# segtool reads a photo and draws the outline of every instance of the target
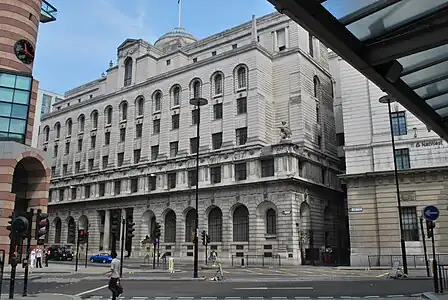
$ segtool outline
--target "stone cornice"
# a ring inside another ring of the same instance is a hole
[[[349,174],[343,174],[339,175],[339,178],[346,180],[364,178],[371,178],[389,176],[394,176],[394,169],[389,171],[367,172],[363,173]],[[415,169],[401,170],[398,171],[399,176],[404,175],[416,174],[416,175],[420,174],[433,173],[438,172],[436,173],[441,173],[448,172],[448,166],[444,166],[442,167],[416,168]]]
[[[154,84],[172,77],[195,69],[204,66],[215,63],[215,62],[241,54],[253,50],[257,50],[268,58],[272,59],[272,55],[267,50],[257,43],[252,43],[230,51],[226,52],[219,56],[210,57],[192,64],[187,65],[152,77],[140,83],[138,83],[111,93],[94,97],[85,101],[80,102],[50,113],[43,116],[42,121],[51,118],[55,116],[62,115],[66,113],[80,108],[86,106],[106,100],[107,100],[111,97],[118,96],[149,85]],[[294,51],[299,51],[297,47]],[[291,49],[289,53],[293,52]]]

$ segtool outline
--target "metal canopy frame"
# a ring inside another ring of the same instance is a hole
[[[352,0],[268,0],[281,13],[285,14],[298,23],[383,90],[394,98],[441,137],[448,141],[448,4],[448,0],[433,0],[429,3],[425,1],[415,0],[368,0],[369,4],[338,19],[325,8],[326,2],[337,1],[341,4],[348,4]],[[395,13],[402,13],[401,18],[394,16],[393,21],[384,19]],[[406,9],[410,10],[408,19],[402,19],[407,13]]]

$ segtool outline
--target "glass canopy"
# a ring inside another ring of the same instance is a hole
[[[45,23],[51,22],[56,20],[57,13],[57,9],[53,6],[46,0],[43,0],[42,3],[40,19],[40,22]]]
[[[448,0],[432,0],[428,1],[416,0],[268,0],[282,13],[286,14],[309,31],[330,48],[404,106],[443,138],[448,139]]]

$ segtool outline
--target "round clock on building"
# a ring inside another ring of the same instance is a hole
[[[29,41],[23,39],[18,41],[17,41],[14,46],[14,51],[17,58],[22,62],[26,64],[30,64],[33,62],[35,53],[34,51],[34,47],[33,46]]]

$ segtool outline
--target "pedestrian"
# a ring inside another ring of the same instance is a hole
[[[48,263],[50,256],[50,248],[48,248],[45,252],[45,266],[48,267]]]
[[[36,268],[42,268],[42,250],[40,247],[36,249]]]
[[[36,255],[36,250],[34,249],[32,249],[30,256],[30,261],[29,265],[31,268],[31,269],[35,267]]]
[[[117,257],[117,253],[115,252],[116,251],[112,252],[111,257],[113,258],[111,263],[110,270],[107,272],[103,274],[105,275],[110,274],[109,277],[109,282],[108,287],[109,289],[112,293],[112,300],[117,300],[118,297],[122,294],[123,290],[123,289],[120,283],[120,277],[119,279],[120,269],[120,261]]]

